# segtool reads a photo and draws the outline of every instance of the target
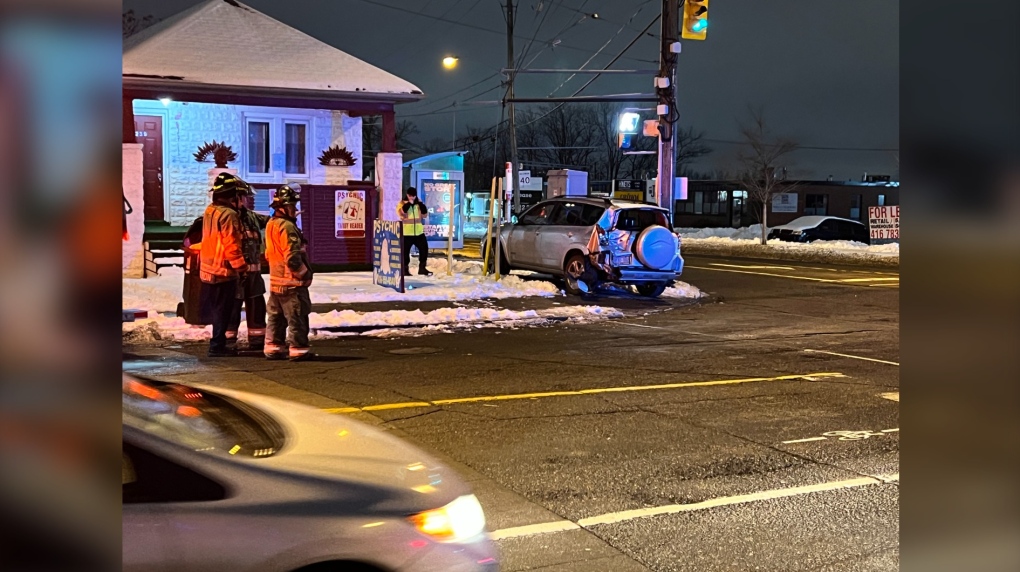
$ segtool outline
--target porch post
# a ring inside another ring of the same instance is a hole
[[[135,125],[133,109],[133,99],[125,94],[122,99],[122,143],[128,143],[132,144],[136,143],[135,130]]]
[[[388,111],[382,113],[382,135],[381,152],[386,153],[394,153],[397,151],[396,146],[396,136],[395,111]]]

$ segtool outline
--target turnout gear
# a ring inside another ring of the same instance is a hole
[[[285,185],[278,189],[274,197],[273,205],[277,210],[266,226],[266,254],[270,267],[270,295],[268,306],[267,337],[263,354],[269,359],[280,359],[285,356],[294,361],[312,358],[308,339],[309,327],[308,318],[311,308],[308,287],[313,279],[306,251],[306,241],[296,223],[282,208],[287,205],[292,205],[299,201],[298,194]]]
[[[266,228],[266,254],[270,267],[270,290],[274,293],[283,293],[292,288],[306,287],[311,284],[312,275],[305,249],[307,242],[293,219],[278,212],[270,220]]]
[[[243,305],[248,331],[248,350],[263,351],[266,327],[266,302],[264,296],[266,292],[265,282],[261,274],[262,268],[262,259],[265,248],[262,233],[269,220],[267,216],[257,213],[242,206],[237,210],[242,229],[242,251],[246,264],[246,273],[238,280],[238,289],[231,320],[227,330],[228,341],[232,335],[236,339],[241,319],[241,310]]]
[[[247,265],[241,249],[242,231],[237,211],[226,205],[212,204],[207,207],[203,215],[202,226],[201,257],[201,280],[209,284],[236,279],[239,271],[244,269]]]

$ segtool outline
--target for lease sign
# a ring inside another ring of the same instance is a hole
[[[899,240],[899,227],[900,207],[896,205],[894,206],[875,206],[869,207],[869,226],[871,239],[888,240]]]

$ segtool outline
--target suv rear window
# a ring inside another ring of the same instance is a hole
[[[657,225],[670,228],[666,215],[663,211],[652,209],[622,209],[617,215],[615,228],[619,230],[634,231],[642,231],[650,226]]]

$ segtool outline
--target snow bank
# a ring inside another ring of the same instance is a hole
[[[510,276],[498,281],[482,276],[482,262],[453,260],[453,275],[447,276],[447,259],[434,258],[429,261],[428,268],[435,274],[431,277],[412,276],[404,278],[408,290],[402,294],[390,289],[372,284],[372,272],[317,273],[310,288],[311,301],[316,304],[343,303],[350,304],[395,301],[457,301],[483,299],[503,299],[533,296],[552,297],[559,294],[559,289],[549,281],[524,279],[519,276]],[[176,311],[178,303],[182,301],[183,269],[174,267],[161,269],[159,276],[143,279],[124,279],[122,283],[122,307],[163,313]]]
[[[552,309],[518,311],[488,308],[442,308],[428,312],[399,310],[382,312],[358,312],[349,310],[310,314],[309,319],[312,340],[343,336],[359,335],[353,332],[331,331],[327,329],[356,328],[374,328],[362,334],[374,337],[388,337],[408,334],[407,329],[395,330],[394,327],[420,327],[415,335],[437,331],[489,327],[509,327],[546,322],[550,320],[569,320],[575,322],[587,322],[623,316],[619,310],[597,306],[566,306]],[[202,341],[211,338],[211,326],[199,327],[186,324],[182,318],[151,312],[148,318],[122,324],[126,342],[135,343],[162,341]],[[238,338],[247,339],[246,324],[242,321]]]
[[[884,266],[899,266],[899,243],[872,245],[851,241],[817,241],[809,243],[797,243],[771,240],[765,245],[759,244],[761,225],[740,228],[707,228],[703,229],[685,228],[673,229],[681,235],[682,251],[693,254],[709,254],[803,261],[855,264],[868,264]]]

